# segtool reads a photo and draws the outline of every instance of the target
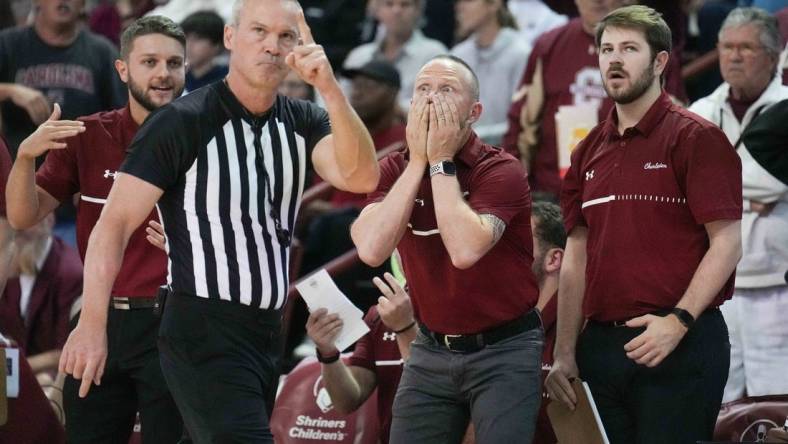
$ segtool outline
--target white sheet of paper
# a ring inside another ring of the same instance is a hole
[[[19,394],[19,348],[5,348],[6,362],[2,364],[6,365],[6,393],[8,398],[17,398]]]
[[[336,348],[341,351],[345,350],[370,330],[363,320],[363,312],[352,304],[350,300],[341,292],[325,269],[321,269],[295,285],[306,303],[310,312],[323,308],[327,309],[329,314],[338,314],[344,325],[335,341]]]

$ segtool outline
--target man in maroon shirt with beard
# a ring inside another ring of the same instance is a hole
[[[123,33],[121,45],[121,60],[116,61],[116,68],[129,89],[129,105],[125,108],[84,117],[77,121],[59,121],[60,110],[57,104],[51,117],[22,143],[10,176],[6,195],[10,224],[19,229],[33,225],[75,194],[80,194],[77,223],[77,237],[80,254],[84,258],[90,234],[100,214],[117,170],[125,158],[127,148],[139,126],[151,112],[181,95],[184,83],[184,55],[185,37],[179,27],[169,19],[153,16],[138,20]],[[122,442],[131,432],[135,416],[139,410],[144,442],[176,442],[182,434],[182,421],[161,373],[156,342],[159,321],[152,311],[157,288],[166,282],[167,263],[165,253],[148,243],[143,228],[132,234],[124,259],[121,273],[114,285],[106,328],[109,353],[103,378],[86,398],[85,383],[68,376],[64,388],[68,442]],[[39,171],[34,173],[35,158],[52,149]],[[158,220],[155,213],[151,213],[150,221]]]
[[[571,166],[564,181],[561,200],[568,240],[560,278],[557,334],[553,366],[545,384],[551,397],[574,408],[577,397],[569,381],[578,376],[588,382],[611,444],[685,444],[711,440],[727,376],[730,350],[727,330],[718,306],[732,295],[735,265],[741,256],[742,185],[740,160],[724,134],[714,125],[672,103],[660,86],[671,48],[671,31],[655,10],[641,6],[631,6],[609,13],[596,29],[600,65],[606,91],[617,104],[606,120],[593,129],[573,153]]]
[[[597,62],[597,56],[593,33],[597,22],[609,12],[632,1],[622,0],[576,0],[580,16],[561,27],[551,30],[537,39],[528,61],[520,89],[516,94],[508,114],[509,127],[503,141],[503,148],[511,154],[521,158],[529,173],[529,182],[533,191],[544,191],[558,195],[560,185],[556,114],[561,106],[589,105],[598,109],[598,118],[601,122],[614,104],[605,93]],[[671,59],[671,65],[666,72],[666,90],[675,97],[684,100],[684,92],[678,59]]]

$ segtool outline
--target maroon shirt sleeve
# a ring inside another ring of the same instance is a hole
[[[391,154],[380,160],[379,164],[380,170],[380,178],[377,189],[373,192],[367,195],[366,205],[382,201],[399,177],[402,171],[403,153],[399,151]]]
[[[500,156],[498,160],[490,161],[481,168],[474,169],[473,176],[468,184],[473,191],[470,195],[468,205],[479,214],[491,214],[501,219],[504,223],[509,224],[511,220],[529,206],[528,180],[524,169],[520,162],[509,156]]]
[[[589,141],[588,135],[573,152],[571,156],[571,164],[563,180],[560,195],[560,204],[564,222],[565,229],[567,234],[571,234],[572,229],[579,225],[587,227],[587,223],[582,214],[582,182],[580,176],[582,173],[582,153],[586,144],[584,142]]]
[[[7,181],[10,171],[12,161],[7,147],[1,136],[0,138],[0,217],[6,217],[6,213],[5,190]]]
[[[79,146],[82,140],[82,134],[67,140],[67,148],[51,150],[47,153],[45,161],[36,173],[36,184],[60,202],[69,198],[79,191],[79,180],[78,167],[76,155]]]
[[[686,196],[689,207],[696,222],[702,224],[717,220],[734,220],[741,219],[742,211],[742,172],[740,159],[722,131],[715,127],[706,126],[693,132],[681,146],[678,152],[678,179]]]
[[[371,330],[357,341],[352,355],[347,359],[346,364],[350,366],[356,366],[365,368],[374,371],[375,369],[375,363],[373,337],[376,327],[375,323],[380,322],[377,312],[374,307],[367,312],[363,320]]]

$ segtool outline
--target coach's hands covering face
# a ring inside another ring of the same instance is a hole
[[[287,64],[302,80],[315,87],[318,91],[323,92],[333,87],[339,87],[335,78],[329,61],[322,46],[315,43],[309,27],[306,22],[303,11],[299,11],[298,26],[300,37],[300,41],[287,56],[285,60]]]
[[[431,97],[429,120],[429,127],[427,145],[427,154],[430,164],[443,160],[451,160],[462,147],[463,143],[467,139],[470,125],[460,117],[455,99],[450,96],[442,94],[436,94]]]
[[[430,108],[427,96],[418,96],[411,104],[408,114],[406,130],[406,139],[411,162],[420,162],[427,163],[427,146],[430,112]]]

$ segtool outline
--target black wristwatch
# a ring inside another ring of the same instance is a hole
[[[669,312],[676,316],[683,326],[684,325],[688,330],[692,326],[696,319],[686,310],[676,307]]]
[[[340,353],[338,350],[335,354],[328,356],[322,356],[319,350],[316,347],[316,357],[319,362],[325,364],[329,364],[337,361],[340,357]]]

